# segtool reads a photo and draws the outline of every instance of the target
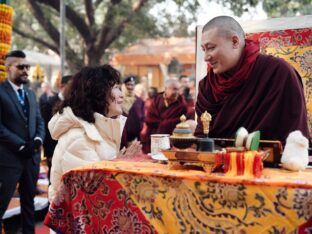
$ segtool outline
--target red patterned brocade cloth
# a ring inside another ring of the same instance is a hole
[[[311,46],[312,42],[312,28],[305,28],[301,29],[293,29],[265,32],[253,33],[247,34],[247,39],[255,41],[259,41],[260,46],[262,49],[265,48],[278,48],[292,46],[300,46],[302,47]]]
[[[240,176],[229,176],[222,174],[208,174],[203,171],[187,169],[181,170],[170,170],[167,165],[144,160],[140,162],[128,161],[106,161],[75,169],[66,173],[63,177],[62,185],[50,207],[44,223],[59,233],[150,233],[284,233],[309,233],[312,228],[312,171],[298,172],[291,172],[275,169],[264,169],[262,178],[247,178]]]
[[[119,183],[114,179],[114,175],[110,173],[103,173],[100,171],[94,171],[79,171],[72,173],[68,173],[64,178],[63,183],[56,198],[50,206],[49,211],[44,222],[57,232],[66,233],[109,233],[113,234],[120,233],[131,233],[135,234],[148,233],[157,233],[146,219],[138,207],[133,202],[129,196]]]

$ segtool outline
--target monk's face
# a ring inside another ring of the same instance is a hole
[[[181,86],[179,82],[173,82],[175,83],[171,83],[168,87],[165,88],[165,96],[167,100],[172,102],[176,100],[177,100]]]
[[[240,59],[241,53],[241,49],[239,37],[235,35],[230,36],[230,35],[221,34],[217,28],[213,28],[202,33],[202,42],[201,46],[205,54],[205,60],[210,66],[215,74],[219,74],[231,71],[238,63]]]

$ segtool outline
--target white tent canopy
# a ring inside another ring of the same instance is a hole
[[[55,54],[49,55],[50,54],[45,54],[33,51],[26,50],[22,50],[24,51],[26,55],[26,59],[30,65],[34,66],[37,64],[39,64],[44,70],[46,77],[46,78],[48,81],[52,81],[54,76],[59,72],[60,68],[60,58],[59,56]]]
[[[248,33],[264,32],[273,31],[292,29],[308,28],[312,27],[312,15],[306,15],[304,16],[291,17],[275,18],[267,19],[263,20],[245,21],[240,22],[245,32]]]
[[[50,66],[59,67],[60,65],[60,58],[59,56],[55,54],[53,55],[49,55],[33,51],[26,50],[22,50],[25,52],[27,61],[32,65],[40,64],[42,66]]]

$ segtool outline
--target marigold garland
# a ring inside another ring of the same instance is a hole
[[[0,81],[3,81],[6,77],[4,62],[4,58],[6,54],[10,51],[11,43],[12,23],[13,9],[11,6],[4,4],[0,4]]]

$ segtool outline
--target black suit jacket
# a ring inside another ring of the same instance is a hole
[[[48,127],[48,123],[51,119],[53,115],[54,109],[61,101],[57,93],[44,101],[42,98],[39,102],[40,111],[45,123],[45,133],[46,133],[44,141],[44,153],[47,158],[52,158],[54,151],[55,148],[57,144],[57,141],[52,139]]]
[[[4,81],[0,86],[0,157],[0,166],[13,167],[22,168],[25,159],[18,153],[19,148],[27,141],[35,138],[36,137],[40,137],[43,141],[45,132],[44,127],[44,122],[41,116],[34,92],[25,87],[24,87],[28,104],[29,105],[28,118],[24,115],[22,107],[18,100],[16,93],[8,81]],[[33,158],[34,162],[39,164],[40,160],[40,152],[34,154]]]

